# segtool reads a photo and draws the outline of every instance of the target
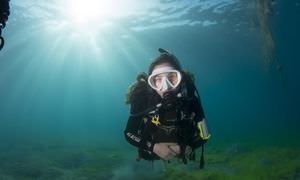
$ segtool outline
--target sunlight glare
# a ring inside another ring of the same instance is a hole
[[[74,22],[79,23],[86,23],[95,21],[99,21],[103,20],[108,17],[112,17],[114,15],[115,7],[112,2],[113,1],[107,0],[68,0],[68,12]]]

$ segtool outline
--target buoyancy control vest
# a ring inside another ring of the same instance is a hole
[[[142,138],[149,140],[153,143],[168,142],[175,142],[179,144],[181,148],[181,154],[179,158],[181,158],[185,164],[186,163],[185,152],[186,147],[192,145],[192,139],[200,133],[196,123],[200,122],[204,116],[202,107],[198,107],[198,112],[195,112],[197,108],[194,108],[195,105],[201,106],[199,96],[197,90],[194,85],[190,85],[186,83],[182,83],[180,91],[171,91],[165,95],[161,102],[144,113],[141,123],[139,132],[141,133]],[[148,160],[156,160],[160,158],[152,152],[147,151],[139,148],[139,157]],[[198,144],[203,147],[203,145],[206,141],[206,139],[201,139],[200,137]],[[193,146],[193,150],[190,155],[190,160],[195,160],[195,154]],[[194,96],[197,92],[198,97]],[[203,167],[203,163],[199,167]],[[201,155],[203,156],[203,150]],[[201,156],[202,161],[204,160]]]

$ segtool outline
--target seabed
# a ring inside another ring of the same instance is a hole
[[[0,179],[5,180],[22,179],[26,180],[37,179],[56,179],[60,180],[71,179],[85,180],[100,179],[179,179],[183,180],[202,179],[244,179],[270,179],[274,180],[279,179],[300,180],[300,147],[251,145],[236,143],[217,145],[208,145],[205,150],[205,169],[199,169],[199,151],[197,162],[190,162],[185,165],[176,160],[164,164],[161,160],[153,163],[147,161],[135,162],[136,150],[126,144],[122,145],[106,147],[102,146],[84,146],[76,144],[67,146],[62,144],[53,145],[45,145],[39,144],[19,146],[6,146],[2,145],[0,149]]]

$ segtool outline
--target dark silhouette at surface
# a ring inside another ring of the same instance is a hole
[[[2,30],[5,28],[7,20],[8,20],[8,17],[10,13],[9,6],[9,0],[0,0],[0,51],[3,48],[4,44],[4,38],[2,36]]]

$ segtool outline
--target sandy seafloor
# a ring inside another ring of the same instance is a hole
[[[199,169],[199,164],[200,150],[197,151],[196,162],[189,162],[185,165],[178,160],[173,160],[168,163],[161,161],[149,162],[144,160],[139,162],[135,160],[136,154],[136,150],[126,145],[90,145],[77,143],[63,144],[47,144],[39,143],[11,145],[1,145],[0,160],[0,180],[25,179],[56,179],[60,180],[69,179],[78,179],[82,180],[91,179],[191,179],[290,179],[295,180],[300,179],[300,148],[296,144],[282,145],[276,144],[240,143],[219,143],[218,144],[208,143],[205,149],[205,169]]]

